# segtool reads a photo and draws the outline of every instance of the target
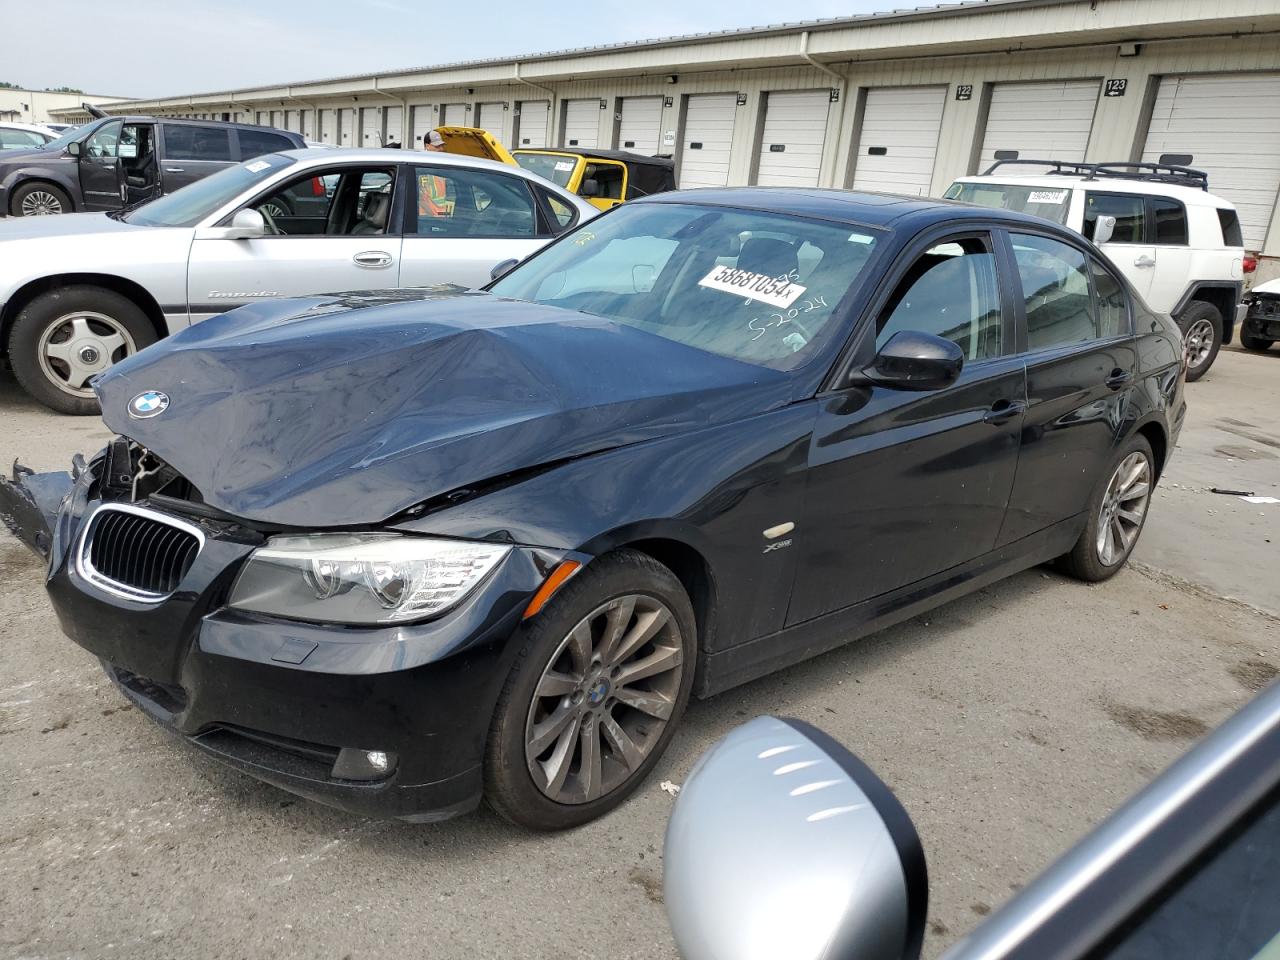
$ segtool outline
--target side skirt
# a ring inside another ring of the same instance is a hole
[[[714,695],[819,655],[937,607],[1021,571],[1056,558],[1069,551],[1078,538],[1086,517],[1081,514],[990,552],[978,558],[902,588],[730,648],[707,655],[700,666],[693,693],[700,698]]]

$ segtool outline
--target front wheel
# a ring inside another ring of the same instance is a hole
[[[155,331],[149,319],[137,305],[119,293],[99,287],[76,285],[50,291],[35,298],[21,310],[14,321],[9,342],[10,361],[17,381],[35,400],[61,413],[89,416],[100,411],[90,381],[115,363],[156,341]]]
[[[1133,551],[1144,525],[1155,483],[1156,470],[1150,443],[1140,435],[1135,435],[1126,442],[1113,459],[1111,468],[1100,481],[1089,503],[1087,523],[1073,549],[1061,558],[1061,565],[1068,574],[1086,582],[1097,582],[1108,579],[1122,567]]]
[[[588,822],[615,808],[642,782],[664,752],[688,701],[693,682],[696,629],[690,600],[673,572],[647,555],[621,549],[596,559],[565,585],[546,608],[524,627],[522,648],[498,700],[486,750],[485,791],[489,804],[511,822],[536,830],[564,829]]]
[[[1260,352],[1268,350],[1276,341],[1269,339],[1254,336],[1242,329],[1240,336],[1241,345],[1248,350]]]
[[[10,213],[15,216],[29,216],[56,215],[73,211],[73,205],[65,191],[49,183],[37,182],[19,186],[13,191],[10,206]]]
[[[1223,319],[1217,308],[1207,302],[1193,301],[1177,320],[1183,332],[1184,342],[1188,363],[1186,378],[1188,382],[1198,381],[1209,370],[1217,356],[1222,342]]]

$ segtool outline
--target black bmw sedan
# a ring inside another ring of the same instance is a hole
[[[115,366],[96,382],[105,421],[120,437],[69,476],[22,472],[0,485],[0,515],[48,559],[48,592],[66,634],[101,660],[124,696],[192,745],[281,788],[359,813],[428,821],[462,813],[484,798],[512,821],[542,830],[578,825],[617,806],[657,764],[691,695],[714,695],[1047,560],[1086,581],[1104,580],[1127,561],[1185,414],[1181,336],[1168,317],[1152,313],[1088,241],[1039,218],[951,203],[821,190],[729,189],[669,194],[626,204],[568,234],[481,291],[426,291],[265,302],[199,324]]]

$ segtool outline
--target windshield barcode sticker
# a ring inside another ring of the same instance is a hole
[[[700,286],[741,296],[746,299],[766,303],[778,307],[788,307],[805,292],[806,288],[797,284],[789,275],[774,277],[726,266],[716,266],[698,282]]]
[[[271,166],[270,162],[259,160],[245,164],[245,169],[253,174],[269,168]]]
[[[1029,193],[1028,202],[1033,203],[1062,204],[1066,199],[1067,195],[1067,191],[1063,190],[1058,191],[1050,190],[1040,190]]]
[[[572,171],[575,165],[573,161],[557,161],[554,168],[557,172],[565,172]]]

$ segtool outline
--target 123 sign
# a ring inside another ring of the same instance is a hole
[[[1104,95],[1107,97],[1124,97],[1127,87],[1127,79],[1122,78],[1120,79],[1108,79],[1105,84]]]

